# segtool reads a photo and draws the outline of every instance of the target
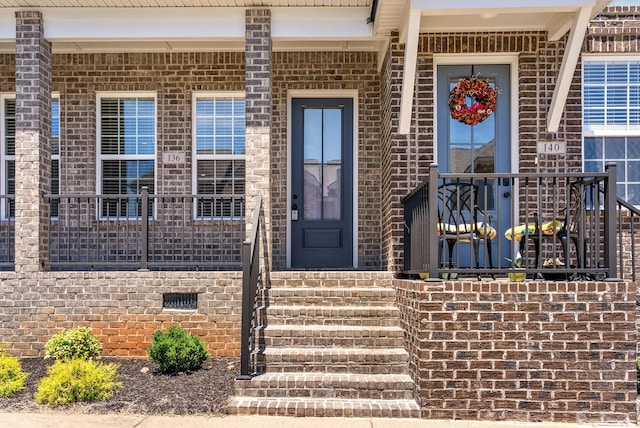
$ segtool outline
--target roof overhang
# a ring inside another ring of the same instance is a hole
[[[210,51],[245,51],[245,7],[165,7],[127,8],[103,7],[33,7],[28,10],[40,10],[43,14],[45,38],[51,42],[53,53],[115,52]],[[379,52],[386,42],[386,37],[373,35],[373,26],[366,21],[372,10],[366,6],[343,6],[339,7],[271,7],[272,21],[272,42],[274,51],[301,50],[325,51],[342,50]],[[15,53],[15,14],[18,8],[0,8],[0,53]]]
[[[487,0],[480,2],[476,0],[459,0],[453,3],[441,0],[409,0],[401,14],[400,21],[400,42],[405,44],[405,52],[401,107],[399,121],[399,132],[404,135],[410,132],[411,113],[418,52],[418,42],[420,33],[454,33],[512,31],[547,31],[549,40],[558,40],[569,33],[561,66],[547,118],[547,131],[557,132],[571,82],[590,20],[608,4],[611,0],[537,0],[533,2],[506,0]],[[382,15],[386,18],[377,23],[376,33],[383,33],[391,29],[389,17],[391,3],[399,3],[403,0],[381,0],[388,4],[382,4]],[[399,13],[396,4],[395,13]]]

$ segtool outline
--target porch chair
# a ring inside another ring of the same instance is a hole
[[[445,241],[447,242],[448,252],[447,260],[449,269],[453,268],[453,256],[455,244],[461,242],[470,242],[473,247],[476,269],[479,269],[479,245],[480,241],[485,243],[490,268],[493,269],[492,252],[491,242],[497,234],[496,230],[490,225],[491,221],[479,207],[477,203],[478,193],[478,186],[469,181],[457,180],[443,184],[438,187],[438,217],[437,232],[439,239],[439,259],[442,264],[442,255]],[[477,278],[481,281],[481,276],[478,272]],[[478,220],[480,214],[483,221]],[[495,275],[491,275],[495,280]]]
[[[569,241],[573,242],[575,248],[576,260],[576,265],[579,269],[587,267],[585,261],[590,236],[586,233],[587,221],[586,208],[588,203],[587,199],[589,193],[589,201],[591,204],[595,203],[592,187],[594,183],[587,183],[584,179],[580,179],[569,184],[567,208],[564,222],[562,228],[558,233],[558,237],[562,244],[565,261],[565,265],[569,266],[570,254]],[[579,279],[589,279],[590,275],[579,274]]]
[[[540,240],[546,238],[557,239],[561,244],[565,267],[570,266],[569,239],[573,242],[576,249],[577,266],[580,268],[584,267],[584,256],[586,251],[587,239],[585,231],[585,184],[581,181],[569,183],[567,205],[561,212],[560,219],[541,223],[537,212],[533,212],[533,223],[524,224],[508,229],[505,233],[505,237],[510,240],[518,241],[518,250],[523,256],[527,240],[531,239],[534,243],[535,265],[537,269],[541,269]],[[584,245],[580,248],[580,236],[584,239]],[[568,273],[565,278],[571,279]]]

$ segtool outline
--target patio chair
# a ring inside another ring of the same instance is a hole
[[[505,233],[506,239],[518,241],[518,251],[523,255],[528,238],[534,242],[535,266],[539,270],[542,266],[540,254],[540,240],[547,238],[557,239],[561,243],[564,266],[570,266],[569,239],[573,242],[576,249],[577,267],[583,267],[584,256],[586,249],[586,239],[583,247],[579,248],[580,235],[586,238],[584,230],[585,208],[585,184],[579,181],[569,184],[568,192],[567,207],[561,211],[560,219],[562,219],[540,223],[537,211],[533,213],[533,222],[508,229]],[[558,262],[554,259],[552,265],[559,266]],[[560,275],[569,279],[570,275]]]
[[[575,248],[576,260],[576,266],[579,268],[586,268],[585,262],[587,247],[590,238],[586,232],[586,224],[587,218],[586,214],[587,198],[587,192],[591,185],[582,180],[577,180],[569,184],[568,198],[566,214],[562,229],[558,233],[558,237],[562,243],[565,260],[565,264],[569,266],[570,254],[569,241],[573,242]],[[578,278],[585,279],[588,275],[580,274]],[[582,240],[582,245],[579,244]]]
[[[458,180],[443,184],[438,187],[438,195],[439,199],[437,233],[439,237],[439,259],[442,263],[442,255],[445,240],[448,248],[447,260],[449,269],[453,268],[453,257],[455,245],[460,242],[470,242],[473,247],[473,252],[475,259],[475,267],[479,270],[479,245],[481,241],[485,243],[490,268],[493,268],[491,241],[495,238],[497,232],[491,225],[483,211],[477,205],[478,186],[471,182]],[[481,275],[477,274],[478,279],[481,280]],[[478,218],[482,215],[482,221]]]

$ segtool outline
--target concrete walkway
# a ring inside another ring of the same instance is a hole
[[[0,427],[5,428],[166,428],[332,428],[340,427],[357,428],[520,428],[606,428],[633,427],[637,425],[538,423],[501,422],[433,420],[399,419],[327,418],[301,418],[266,416],[171,416],[70,414],[54,413],[0,413]]]

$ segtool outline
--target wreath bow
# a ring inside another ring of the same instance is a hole
[[[488,81],[480,79],[475,76],[468,78],[460,79],[458,84],[451,90],[449,98],[449,106],[452,118],[469,125],[476,125],[486,119],[495,111],[496,105],[496,90],[490,86]],[[474,99],[470,107],[466,102],[467,98]]]

